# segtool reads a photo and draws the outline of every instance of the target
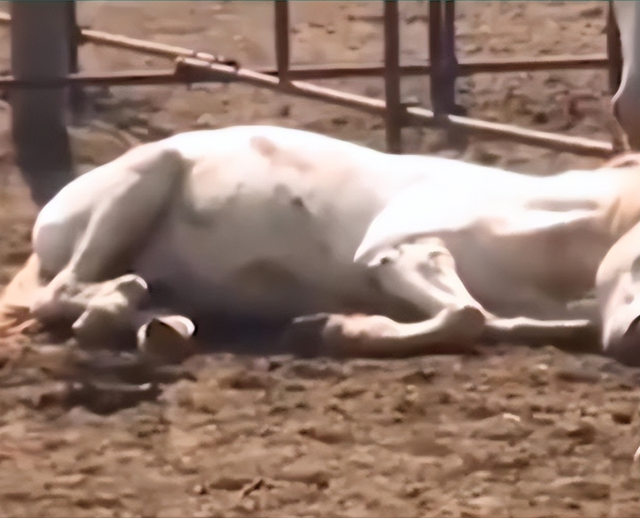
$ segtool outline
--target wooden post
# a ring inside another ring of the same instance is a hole
[[[401,97],[400,43],[399,9],[397,0],[384,0],[384,57],[385,69],[384,73],[386,109],[386,140],[388,152],[398,154],[402,152],[402,141],[403,109]]]
[[[281,81],[285,82],[289,80],[290,56],[290,42],[289,33],[290,29],[289,20],[289,4],[288,0],[275,0],[275,34],[276,58],[278,77]]]
[[[16,150],[17,164],[31,190],[33,200],[41,207],[49,200],[73,177],[70,144],[66,126],[66,88],[24,88],[11,91],[9,97],[12,108],[13,138]],[[11,1],[11,49],[12,71],[15,78],[30,80],[64,78],[69,70],[68,9],[66,2]]]

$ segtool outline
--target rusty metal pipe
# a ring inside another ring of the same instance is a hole
[[[429,123],[440,126],[450,125],[465,129],[481,135],[502,138],[507,138],[525,144],[546,147],[559,151],[606,158],[610,158],[614,152],[611,143],[573,136],[567,136],[519,127],[518,126],[479,120],[467,117],[448,114],[439,114],[437,118],[431,110],[419,107],[408,107],[406,116],[409,122],[420,124]]]
[[[432,111],[425,108],[403,106],[404,117],[407,123],[429,124],[441,126],[447,124],[460,127],[484,135],[507,138],[531,145],[540,145],[558,150],[607,158],[613,154],[612,144],[580,137],[558,135],[499,123],[478,120],[466,117],[444,114],[436,117]],[[204,62],[190,58],[178,59],[178,66],[198,69],[200,73],[210,74],[213,80],[236,81],[310,99],[320,100],[380,116],[386,116],[386,102],[359,95],[346,93],[300,81],[294,81],[281,85],[276,77],[242,68],[237,69],[226,65]]]

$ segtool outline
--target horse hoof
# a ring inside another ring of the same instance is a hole
[[[155,363],[170,364],[180,363],[195,353],[191,340],[196,330],[193,322],[185,317],[177,315],[162,317],[155,317],[139,329],[137,337],[137,343],[138,349],[143,356]]]

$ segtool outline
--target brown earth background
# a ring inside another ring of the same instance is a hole
[[[184,368],[189,377],[166,385],[158,398],[104,414],[84,407],[59,404],[60,382],[33,364],[0,372],[0,517],[197,516],[289,516],[640,517],[640,467],[630,464],[639,438],[640,372],[593,355],[570,355],[550,346],[536,349],[503,345],[481,358],[437,357],[397,361],[332,361],[214,355],[191,358]],[[84,169],[116,157],[134,142],[151,140],[184,130],[249,123],[275,124],[319,132],[384,150],[383,121],[350,110],[278,95],[241,85],[197,85],[190,89],[180,86],[91,89],[86,120],[70,129],[78,168]],[[274,65],[272,2],[79,2],[80,21],[84,26],[229,56],[249,67]],[[460,58],[517,57],[604,52],[605,2],[458,2],[456,41]],[[605,71],[568,71],[479,75],[458,80],[458,100],[474,117],[608,140],[603,110],[608,98]],[[292,59],[295,64],[380,62],[382,55],[382,2],[304,2],[292,3]],[[495,140],[473,140],[463,149],[449,149],[444,133],[431,128],[404,129],[405,152],[433,153],[538,174],[598,165],[598,160]],[[12,161],[9,111],[0,108],[0,285],[5,284],[30,252],[28,238],[35,211]],[[401,2],[402,58],[408,62],[426,58],[427,2]],[[171,66],[161,59],[87,45],[81,51],[83,70],[98,71]],[[344,90],[382,98],[383,80],[353,78],[318,82]],[[430,104],[427,77],[404,79],[403,94]],[[9,71],[9,32],[0,27],[0,69]]]

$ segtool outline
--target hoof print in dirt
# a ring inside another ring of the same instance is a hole
[[[182,379],[195,380],[195,376],[186,368],[181,365],[159,365],[151,363],[134,354],[115,354],[107,353],[89,356],[78,361],[79,370],[86,376],[91,375],[97,378],[109,376],[111,379],[115,378],[124,383],[137,385],[151,382],[160,383],[171,383]]]
[[[68,407],[81,406],[98,414],[108,414],[126,408],[133,407],[144,401],[155,401],[162,391],[156,383],[147,383],[140,385],[136,385],[113,383],[74,382],[69,384],[66,403]]]

